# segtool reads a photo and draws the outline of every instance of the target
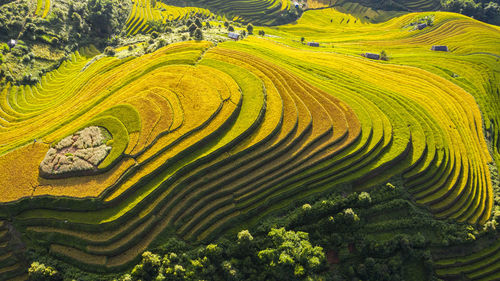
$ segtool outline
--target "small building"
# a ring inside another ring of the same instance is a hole
[[[434,51],[441,51],[448,52],[449,50],[447,46],[441,45],[435,45],[433,46],[432,46],[431,50]]]
[[[240,38],[240,34],[233,32],[229,32],[228,35],[229,38],[235,40],[239,40]]]
[[[307,45],[313,47],[319,47],[319,43],[315,42],[308,42]]]
[[[7,44],[9,47],[11,49],[16,46],[17,42],[15,39],[11,39]]]
[[[420,30],[421,30],[427,27],[427,24],[425,23],[421,23],[417,25],[417,29]]]
[[[380,55],[375,53],[367,53],[369,52],[363,54],[363,56],[367,58],[376,60],[380,60]]]

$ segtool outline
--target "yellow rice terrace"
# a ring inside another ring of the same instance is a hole
[[[65,1],[8,0],[0,2],[0,218],[0,280],[500,280],[500,70],[500,6],[498,0],[485,3],[477,0],[375,1],[204,0],[182,1],[105,0]]]

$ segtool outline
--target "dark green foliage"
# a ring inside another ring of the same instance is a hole
[[[260,29],[258,33],[260,36],[264,36],[265,35],[265,31],[261,30]]]
[[[200,28],[196,28],[194,32],[194,38],[197,40],[203,40],[204,36],[203,38],[203,33],[201,29]]]
[[[228,29],[229,30],[227,31],[234,32],[234,27],[233,26],[229,26]]]
[[[190,36],[194,36],[194,31],[199,27],[195,26],[197,25],[193,23],[189,26],[188,30],[190,34]]]
[[[33,262],[28,270],[29,274],[29,280],[32,281],[51,281],[62,280],[62,278],[60,274],[53,268],[49,266],[46,266],[37,262]]]
[[[104,53],[105,55],[110,56],[114,56],[116,52],[115,51],[112,47],[109,46],[105,48]]]
[[[230,24],[228,23],[230,22],[225,21],[224,24],[225,27],[228,28]]]
[[[248,24],[246,29],[247,29],[249,35],[252,35],[253,33],[254,28],[252,24]]]
[[[380,59],[386,61],[389,59],[387,54],[385,50],[382,50],[380,54]]]
[[[209,244],[205,246],[193,247],[175,239],[171,239],[161,248],[157,250],[157,254],[145,252],[140,263],[134,267],[130,274],[123,276],[121,280],[183,280],[306,280],[326,271],[326,259],[322,248],[311,244],[307,233],[301,232],[287,231],[283,228],[269,230],[267,234],[254,239],[248,230],[239,231],[238,235],[223,239],[217,244]]]
[[[460,13],[474,18],[483,21],[493,24],[500,24],[500,1],[496,0],[492,1],[482,0],[442,0],[441,3],[442,6],[445,10]]]
[[[198,18],[196,18],[194,22],[194,23],[198,28],[202,28],[203,26],[203,25],[200,19]]]
[[[3,40],[0,40],[4,42],[10,39],[16,39],[22,31],[25,23],[25,18],[28,16],[29,10],[27,1],[17,1],[11,3],[0,6],[0,38]]]

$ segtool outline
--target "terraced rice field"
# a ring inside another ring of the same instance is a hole
[[[411,14],[380,24],[365,23],[352,16],[327,9],[309,12],[296,24],[264,30],[279,37],[249,37],[242,41],[221,43],[216,46],[208,42],[186,42],[173,44],[141,57],[120,59],[108,57],[91,60],[98,50],[87,48],[75,53],[72,60],[45,76],[41,83],[32,87],[8,86],[0,94],[0,187],[1,194],[0,217],[11,217],[32,242],[47,245],[51,254],[91,271],[116,271],[129,266],[165,230],[189,241],[208,239],[229,228],[254,221],[301,198],[334,190],[341,185],[350,185],[356,190],[364,190],[400,174],[417,202],[428,207],[438,218],[452,218],[460,222],[483,223],[489,219],[493,206],[492,182],[488,165],[492,160],[483,132],[484,123],[494,143],[498,144],[498,110],[488,102],[498,90],[498,72],[494,54],[499,55],[500,29],[464,17],[446,13],[435,13],[435,25],[427,30],[412,33],[404,27],[417,16]],[[99,166],[100,175],[43,180],[36,171],[50,145],[91,124],[103,127],[111,133],[113,150]],[[393,58],[389,63],[364,59],[360,52],[386,48]],[[322,48],[307,47],[296,40],[306,28],[310,38],[321,42]],[[440,55],[429,51],[431,44],[447,43],[453,52]],[[459,44],[473,30],[476,34],[473,47]],[[135,23],[132,32],[146,30]],[[461,79],[456,81],[449,73],[456,71]],[[499,162],[498,145],[493,156]],[[482,64],[476,64],[472,58],[481,59]]]
[[[37,16],[44,18],[49,14],[51,6],[51,1],[49,0],[35,0],[37,1],[36,5],[36,9],[34,13]]]
[[[442,259],[436,262],[437,266],[436,272],[440,277],[449,279],[458,278],[461,276],[466,276],[470,280],[497,280],[500,276],[500,241],[496,241],[495,243],[489,243],[490,245],[480,250],[477,250],[471,254]]]
[[[148,24],[149,21],[156,21],[164,23],[170,21],[181,20],[188,17],[197,15],[198,16],[208,17],[217,15],[219,18],[242,22],[251,22],[255,24],[271,25],[274,24],[281,14],[289,10],[291,5],[290,0],[253,0],[219,1],[195,0],[181,2],[187,6],[175,6],[175,3],[157,1],[141,0],[134,0],[132,9],[126,23],[128,35],[133,35],[140,32],[145,33],[150,32],[151,29]]]
[[[397,10],[414,11],[418,11],[439,10],[441,5],[439,0],[393,0],[390,5],[385,5],[384,1],[380,1],[379,7],[375,7],[386,11],[388,6],[397,8]],[[362,5],[367,6],[373,5],[373,1],[365,0],[357,0],[353,1],[349,0],[315,0],[314,3],[317,4],[321,4],[331,6],[340,6],[347,3],[348,4],[353,2],[358,3]]]
[[[193,7],[179,7],[166,4],[160,1],[140,0],[134,0],[129,17],[126,22],[127,32],[128,35],[134,35],[141,32],[146,33],[151,31],[151,27],[147,23],[153,21],[164,23],[168,21],[174,21],[197,15],[198,16],[208,17],[213,15],[208,9]]]

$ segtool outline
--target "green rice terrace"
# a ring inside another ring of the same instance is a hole
[[[0,0],[0,263],[0,280],[500,280],[500,177],[500,49],[500,2],[433,0],[358,1],[220,0],[37,0]]]

